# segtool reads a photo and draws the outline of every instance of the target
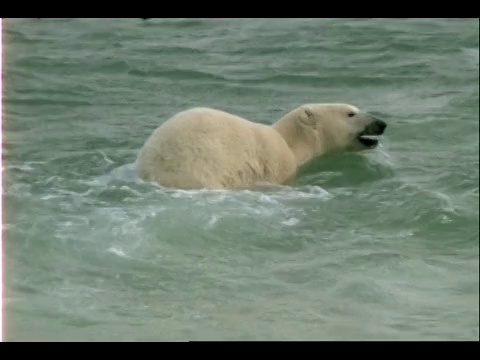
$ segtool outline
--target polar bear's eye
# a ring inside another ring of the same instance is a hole
[[[354,112],[350,112],[346,115],[348,115],[348,117],[352,117],[356,115],[355,114]]]

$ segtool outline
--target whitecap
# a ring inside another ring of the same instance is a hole
[[[113,164],[114,162],[114,161],[107,157],[107,156],[103,151],[99,150],[98,151],[103,157],[103,158],[107,164]]]
[[[124,252],[122,249],[114,247],[110,247],[107,251],[121,257],[128,257]]]
[[[208,222],[208,226],[210,226],[210,227],[216,224],[217,222],[221,217],[217,215],[213,214]]]
[[[287,226],[293,226],[299,223],[300,221],[299,219],[295,218],[290,218],[288,219],[281,222],[281,223]]]

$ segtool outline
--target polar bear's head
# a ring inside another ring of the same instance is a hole
[[[314,153],[325,153],[337,151],[359,151],[376,148],[379,142],[378,136],[384,133],[387,126],[385,122],[368,113],[360,111],[357,107],[347,104],[306,104],[299,107],[298,122],[307,132],[311,131],[315,139],[315,148]]]
[[[360,111],[357,107],[347,104],[304,104],[290,112],[272,125],[284,138],[294,153],[299,165],[317,156],[328,153],[343,151],[359,151],[376,148],[379,143],[378,136],[384,133],[387,124],[383,121],[368,113]]]

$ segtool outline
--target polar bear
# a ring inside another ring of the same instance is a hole
[[[348,104],[323,103],[319,104],[304,104],[292,110],[271,125],[257,123],[227,112],[211,108],[199,107],[180,112],[169,119],[155,129],[140,151],[135,163],[137,172],[141,179],[167,187],[187,189],[223,189],[250,188],[262,183],[278,185],[289,183],[295,176],[299,167],[318,156],[339,151],[358,151],[375,148],[378,144],[377,135],[381,135],[387,126],[385,122]]]

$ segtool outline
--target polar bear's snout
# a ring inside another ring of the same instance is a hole
[[[385,131],[387,124],[382,120],[369,113],[365,113],[365,118],[367,119],[367,123],[363,130],[358,134],[357,138],[361,145],[366,148],[373,148],[377,146],[379,142],[377,136],[382,135]]]
[[[380,119],[369,113],[365,115],[371,120],[369,124],[365,127],[363,136],[364,135],[379,135],[383,134],[387,126],[387,123]]]

